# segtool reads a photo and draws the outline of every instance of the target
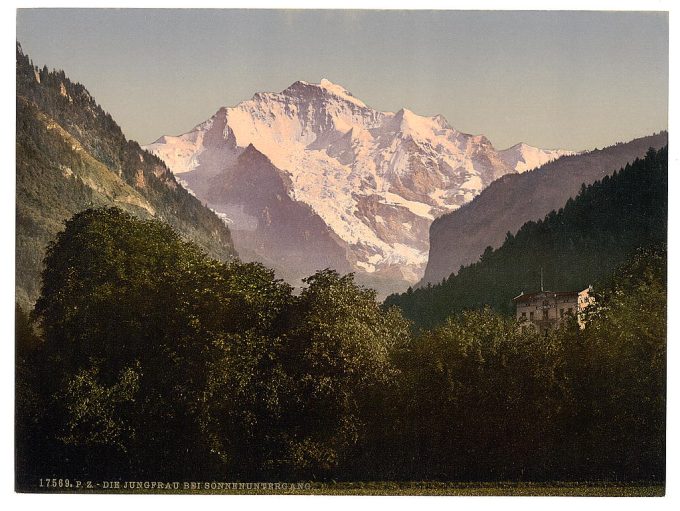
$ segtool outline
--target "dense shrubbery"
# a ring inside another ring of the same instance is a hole
[[[355,285],[352,278],[326,269],[309,278],[299,296],[261,265],[214,262],[159,221],[140,221],[117,209],[98,209],[77,214],[49,250],[43,276],[43,292],[31,319],[17,310],[17,473],[19,488],[33,488],[38,477],[243,480],[353,479],[358,480],[663,480],[665,429],[665,252],[643,250],[611,280],[610,291],[602,295],[585,331],[572,324],[545,337],[520,332],[512,321],[485,308],[449,318],[441,327],[413,336],[397,309],[382,310],[373,292]]]
[[[610,291],[599,296],[599,304],[591,310],[587,328],[581,331],[575,322],[547,336],[520,333],[513,322],[488,310],[467,312],[416,338],[401,367],[406,384],[405,437],[414,443],[403,451],[415,457],[411,471],[421,478],[540,480],[662,480],[664,476],[666,303],[665,272],[665,252],[650,249],[641,252],[616,275]]]

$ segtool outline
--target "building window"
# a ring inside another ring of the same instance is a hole
[[[569,307],[568,309],[568,313],[571,314],[573,314],[573,310],[572,307]]]
[[[522,312],[521,315],[522,319],[526,319],[526,312]]]
[[[534,311],[530,312],[530,320],[533,321],[534,319],[534,312],[532,312]]]
[[[546,320],[547,320],[549,316],[548,315],[549,311],[546,309],[544,310],[543,311],[543,319]]]
[[[560,317],[561,319],[564,315],[564,310],[562,307],[560,310]]]

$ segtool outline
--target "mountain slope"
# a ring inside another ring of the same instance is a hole
[[[237,212],[254,209],[250,201],[256,201],[259,212],[278,207],[259,196],[254,199],[243,190],[239,193],[221,188],[217,194],[213,179],[219,175],[222,183],[236,183],[227,175],[239,168],[242,175],[249,174],[239,157],[249,145],[266,157],[283,180],[285,195],[298,205],[305,204],[330,230],[339,252],[346,255],[344,264],[356,271],[359,279],[372,279],[383,292],[389,279],[405,285],[421,279],[427,259],[429,225],[434,218],[467,202],[498,177],[529,168],[533,165],[562,155],[564,151],[547,152],[524,145],[499,153],[484,136],[472,136],[455,130],[442,116],[422,117],[404,108],[395,113],[373,110],[338,84],[323,80],[318,84],[296,82],[280,93],[257,93],[249,100],[232,107],[223,107],[210,119],[179,136],[163,136],[145,148],[164,160],[171,170],[200,198],[229,219],[238,250],[254,251],[254,257],[267,261],[274,250],[279,260],[275,268],[287,277],[304,276],[320,268],[294,248],[281,245],[253,221]],[[325,244],[328,234],[317,229],[310,234],[309,245]],[[254,237],[265,241],[259,247],[240,242]]]
[[[551,211],[560,207],[571,197],[575,196],[583,183],[587,185],[611,173],[637,158],[643,157],[650,146],[659,149],[668,143],[667,132],[657,134],[586,153],[564,157],[544,165],[536,170],[518,175],[507,175],[494,182],[472,201],[456,211],[437,218],[430,227],[430,251],[426,270],[420,285],[439,282],[464,265],[474,262],[487,247],[500,247],[508,232],[515,232],[527,221],[540,219]]]
[[[333,267],[348,273],[350,268],[346,261],[346,255],[335,239],[335,235],[307,204],[293,200],[286,193],[286,182],[288,176],[272,165],[266,157],[250,145],[239,156],[232,166],[211,179],[207,198],[215,207],[227,211],[230,218],[239,220],[241,226],[251,225],[253,229],[243,229],[234,232],[234,242],[251,253],[265,254],[264,262],[273,267],[286,268],[293,274],[303,274],[308,271],[308,266],[316,268]],[[240,197],[249,197],[249,202],[234,210],[230,205],[238,202]],[[300,269],[298,265],[302,260],[306,263]]]
[[[89,207],[115,205],[142,218],[155,217],[165,221],[186,237],[193,240],[212,256],[223,260],[235,255],[228,228],[217,216],[181,187],[161,160],[140,148],[136,142],[126,140],[120,129],[110,116],[101,109],[83,86],[70,81],[63,72],[36,68],[17,44],[16,193],[16,298],[20,305],[30,307],[39,295],[42,261],[47,245],[63,227],[63,222],[78,212]]]
[[[668,151],[665,147],[658,151],[650,148],[644,160],[639,160],[587,187],[583,186],[576,199],[569,199],[559,211],[553,211],[542,220],[526,222],[515,236],[508,234],[500,248],[494,250],[489,247],[477,262],[465,267],[439,284],[388,297],[384,305],[398,305],[417,326],[430,327],[443,321],[450,315],[467,308],[478,308],[488,304],[500,312],[513,312],[512,297],[539,289],[541,267],[547,287],[556,291],[581,289],[606,277],[619,265],[631,257],[637,248],[666,243],[668,221]]]

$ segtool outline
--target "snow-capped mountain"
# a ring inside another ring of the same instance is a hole
[[[562,156],[575,154],[572,152],[560,149],[552,150],[548,150],[536,148],[523,143],[519,143],[507,149],[499,151],[501,158],[519,173],[539,167]]]
[[[287,277],[296,278],[313,273],[323,265],[344,266],[357,272],[357,277],[385,293],[421,279],[428,257],[428,229],[433,219],[468,202],[496,178],[508,173],[523,172],[568,152],[546,151],[521,144],[498,152],[486,137],[458,132],[440,115],[425,118],[404,108],[395,113],[373,110],[342,87],[324,79],[318,85],[299,81],[279,93],[256,93],[252,98],[233,107],[221,107],[214,116],[181,136],[163,136],[145,148],[163,159],[176,176],[228,222],[239,254],[269,263]],[[319,253],[317,247],[326,247],[327,252]]]

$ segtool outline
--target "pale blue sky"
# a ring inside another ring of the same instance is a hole
[[[212,115],[221,106],[234,105],[260,91],[280,91],[298,79],[317,83],[323,77],[340,84],[375,109],[395,111],[404,106],[422,115],[443,114],[455,128],[465,132],[486,134],[498,149],[521,141],[545,148],[589,149],[667,129],[668,77],[668,16],[664,13],[607,12],[399,11],[132,10],[40,9],[17,11],[17,38],[36,65],[64,69],[69,77],[84,84],[131,138],[146,144],[165,134],[181,134]]]

